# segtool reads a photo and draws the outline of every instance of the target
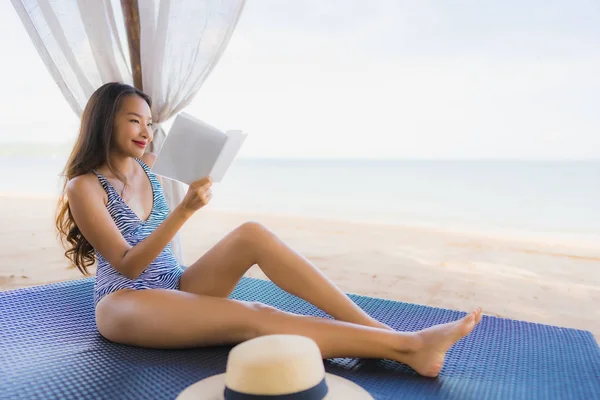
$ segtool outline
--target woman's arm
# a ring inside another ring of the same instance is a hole
[[[104,201],[105,193],[95,176],[90,174],[73,178],[67,185],[67,195],[71,212],[76,223],[82,234],[95,249],[117,270],[126,277],[133,279],[137,278],[150,263],[154,260],[173,238],[177,232],[196,210],[205,205],[210,199],[210,179],[206,178],[193,183],[182,203],[174,209],[160,226],[143,241],[132,247],[127,242],[123,237],[108,211]]]

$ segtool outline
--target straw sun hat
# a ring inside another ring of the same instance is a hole
[[[373,400],[368,392],[351,381],[325,372],[322,356],[316,343],[311,339],[296,335],[267,335],[244,342],[233,348],[230,352],[225,373],[207,378],[193,384],[180,393],[176,400],[208,400],[237,399],[250,400],[266,398],[292,400],[298,399],[307,400]]]

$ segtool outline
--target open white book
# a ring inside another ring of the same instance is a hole
[[[221,182],[224,176],[248,135],[238,130],[223,132],[186,113],[181,112],[176,118],[152,168],[153,173],[188,184],[207,176],[210,176],[213,182]]]

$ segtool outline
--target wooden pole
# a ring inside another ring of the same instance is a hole
[[[126,27],[130,57],[130,61],[132,72],[134,85],[138,90],[143,90],[141,61],[140,44],[140,24],[139,15],[138,0],[121,0],[121,5]]]

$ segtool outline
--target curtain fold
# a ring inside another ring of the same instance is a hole
[[[194,98],[218,61],[228,44],[245,4],[245,0],[139,0],[141,62],[144,92],[150,95],[153,101],[152,111],[156,124],[154,142],[150,150],[158,154],[167,134],[161,127],[161,123],[171,118],[186,107]],[[93,92],[104,83],[117,81],[133,85],[133,81],[124,19],[119,0],[11,0],[39,55],[73,111],[80,117],[87,101]],[[185,193],[185,186],[175,181],[163,179],[165,197],[171,210],[181,202]],[[180,238],[177,234],[172,243],[173,252],[180,263],[185,264]]]

